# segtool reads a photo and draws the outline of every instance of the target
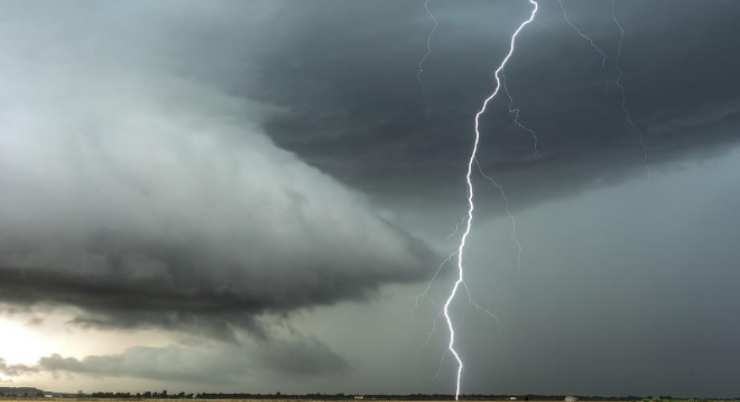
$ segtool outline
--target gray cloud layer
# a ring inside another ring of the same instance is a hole
[[[8,364],[5,360],[0,358],[0,372],[6,376],[10,377],[14,377],[21,376],[29,374],[34,374],[39,372],[39,368],[37,367],[21,364]]]
[[[2,27],[6,44],[0,69],[5,85],[0,98],[3,132],[0,136],[0,186],[4,194],[0,209],[0,301],[19,304],[69,305],[81,308],[80,324],[126,327],[143,325],[173,327],[208,323],[215,333],[228,337],[228,325],[255,327],[254,317],[266,313],[283,313],[306,307],[364,298],[385,283],[414,281],[426,276],[430,250],[379,215],[362,196],[274,145],[254,123],[271,109],[232,97],[172,72],[174,61],[162,56],[160,50],[177,48],[177,40],[189,37],[187,21],[165,19],[134,33],[128,26],[116,26],[119,9],[115,4],[90,3],[92,8],[62,9],[61,25],[80,23],[68,32],[53,24],[42,9],[10,8],[19,22]],[[106,21],[113,23],[108,37],[88,37]],[[128,13],[153,11],[132,6]]]
[[[349,369],[347,362],[316,339],[308,337],[293,337],[293,339],[279,339],[268,342],[260,341],[239,346],[231,344],[175,345],[160,347],[134,347],[117,354],[88,356],[81,359],[54,354],[41,358],[36,365],[9,365],[0,359],[0,374],[10,377],[33,376],[49,373],[54,375],[65,374],[103,378],[131,378],[182,383],[195,383],[201,386],[213,385],[232,386],[248,381],[253,382],[265,375],[276,375],[305,377],[340,375]]]

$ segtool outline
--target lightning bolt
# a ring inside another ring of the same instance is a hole
[[[432,12],[429,7],[430,0],[425,0],[423,5],[426,12],[428,16],[433,22],[433,27],[429,32],[426,39],[426,51],[419,61],[418,63],[417,72],[416,78],[420,85],[422,85],[422,76],[424,69],[424,65],[426,61],[432,53],[432,43],[433,37],[439,25],[438,20]]]
[[[457,255],[457,251],[453,251],[444,258],[438,266],[434,274],[423,291],[416,296],[415,304],[415,308],[419,308],[421,303],[431,290],[433,284],[436,279],[447,264]]]
[[[521,109],[515,106],[513,98],[510,93],[508,89],[507,80],[505,75],[503,75],[502,83],[504,92],[507,97],[509,101],[508,108],[509,113],[513,115],[514,117],[513,121],[516,126],[525,131],[529,133],[533,144],[533,152],[536,157],[539,153],[538,145],[539,141],[538,137],[535,131],[529,127],[525,125],[520,121],[520,117]],[[501,186],[496,185],[497,188]],[[484,173],[481,171],[482,175]]]
[[[595,42],[592,38],[583,32],[582,29],[571,21],[568,14],[563,0],[558,0],[560,7],[562,11],[565,22],[583,39],[588,42],[593,49],[601,56],[602,62],[602,68],[606,67],[607,57],[606,52],[599,46]]]
[[[615,67],[617,76],[614,82],[619,91],[620,97],[620,106],[626,122],[628,126],[637,132],[639,136],[639,142],[642,152],[643,162],[647,162],[648,154],[643,131],[637,126],[627,105],[627,100],[625,88],[622,80],[624,73],[620,63],[623,47],[625,30],[617,17],[616,8],[616,0],[612,0],[611,9],[612,20],[618,30],[619,35],[617,43],[617,53],[615,61]],[[568,14],[563,0],[558,0],[565,22],[583,39],[588,42],[593,49],[602,57],[602,68],[606,66],[607,56],[603,49],[597,45],[593,39],[589,36],[578,26],[571,21]]]
[[[475,133],[473,147],[468,160],[466,173],[467,195],[468,208],[465,229],[461,237],[457,252],[457,268],[458,276],[444,305],[443,312],[450,335],[448,346],[449,351],[457,362],[455,400],[459,400],[461,386],[462,374],[464,367],[463,361],[455,348],[455,329],[450,315],[449,308],[455,297],[460,286],[464,284],[464,251],[471,229],[475,207],[474,200],[474,188],[472,180],[473,165],[476,160],[480,138],[480,118],[486,112],[488,105],[497,95],[501,88],[501,73],[512,56],[515,50],[516,40],[520,32],[535,19],[539,5],[536,0],[526,0],[533,6],[529,18],[522,22],[511,36],[509,50],[494,72],[496,84],[493,91],[483,101],[480,109],[475,115]]]
[[[517,232],[517,222],[516,218],[511,211],[509,199],[504,190],[503,186],[498,183],[494,178],[485,173],[477,159],[475,162],[480,174],[480,175],[491,183],[493,187],[499,191],[500,196],[504,202],[504,209],[506,214],[510,221],[512,240],[513,241],[517,251],[517,256],[516,263],[517,269],[521,269],[521,260],[523,249],[521,242],[519,240]]]
[[[612,0],[612,5],[611,9],[612,19],[619,32],[619,37],[617,45],[617,53],[615,65],[617,76],[615,83],[620,93],[620,104],[625,120],[630,127],[639,133],[639,140],[643,155],[643,162],[647,162],[648,155],[644,137],[642,130],[635,124],[630,111],[627,105],[627,99],[624,85],[622,80],[624,73],[620,63],[623,47],[625,30],[617,18],[616,7],[616,0]]]

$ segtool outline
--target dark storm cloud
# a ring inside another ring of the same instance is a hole
[[[492,85],[490,73],[505,51],[510,33],[528,11],[528,2],[457,2],[440,0],[430,3],[440,22],[419,87],[414,75],[431,25],[419,2],[313,2],[305,7],[282,10],[280,22],[303,29],[304,35],[281,34],[283,24],[274,25],[275,49],[261,59],[265,78],[256,84],[261,98],[286,106],[291,112],[269,119],[264,126],[279,144],[302,155],[310,163],[376,195],[414,197],[421,193],[445,205],[449,200],[437,190],[459,180],[462,164],[470,146],[473,114]],[[538,18],[520,37],[519,48],[505,73],[515,106],[521,109],[521,120],[537,132],[540,153],[534,154],[531,136],[514,125],[503,95],[484,118],[480,162],[510,186],[520,207],[554,197],[552,192],[538,190],[543,182],[556,181],[561,196],[579,192],[586,182],[612,175],[634,177],[633,167],[640,164],[645,150],[650,163],[660,163],[668,152],[675,158],[686,158],[705,143],[733,141],[736,137],[723,131],[714,139],[700,130],[662,130],[669,122],[704,114],[703,110],[721,108],[728,112],[706,123],[718,123],[738,116],[737,103],[740,40],[734,31],[740,5],[733,1],[716,1],[698,8],[695,1],[616,1],[616,14],[626,31],[621,59],[627,104],[638,127],[628,127],[620,106],[621,99],[616,85],[618,29],[612,20],[611,1],[564,1],[571,18],[605,50],[609,58],[603,69],[599,55],[565,23],[557,1],[542,1]],[[582,174],[549,176],[565,164]],[[531,189],[519,194],[518,187]]]
[[[0,210],[0,302],[24,306],[73,306],[81,311],[75,322],[82,325],[129,328],[140,326],[183,328],[229,337],[233,326],[256,330],[255,317],[368,297],[384,284],[417,281],[427,276],[431,250],[387,219],[362,196],[278,147],[257,128],[258,122],[279,109],[233,97],[201,75],[217,76],[219,63],[199,60],[214,48],[203,43],[215,40],[240,23],[257,20],[279,8],[279,3],[201,5],[195,1],[173,13],[161,4],[132,3],[122,8],[114,3],[87,2],[24,7],[25,3],[9,3],[0,31],[5,51],[0,57],[0,73],[5,83],[0,99],[4,128],[0,138],[0,188],[4,189]],[[241,18],[233,19],[229,11],[240,12]],[[249,29],[259,31],[256,21]]]
[[[371,296],[378,287],[385,283],[415,281],[424,276],[425,270],[421,264],[415,270],[379,259],[377,263],[361,264],[361,260],[301,266],[299,262],[291,262],[286,268],[277,258],[268,265],[252,266],[244,263],[219,261],[223,257],[197,243],[172,250],[148,250],[152,245],[132,245],[130,250],[110,249],[80,250],[66,249],[76,259],[100,259],[99,263],[92,265],[83,273],[73,261],[66,263],[56,258],[58,265],[32,266],[20,263],[0,267],[0,293],[4,302],[24,306],[40,305],[45,306],[63,305],[79,307],[84,311],[72,322],[84,326],[131,328],[142,326],[187,329],[227,338],[231,337],[231,329],[238,326],[260,332],[255,317],[265,313],[281,314],[302,308],[335,303],[342,300],[361,300]],[[40,245],[26,245],[26,250],[11,249],[2,255],[4,260],[41,258]],[[408,244],[410,248],[418,247],[420,261],[426,260],[424,247]],[[300,267],[302,272],[287,271]]]

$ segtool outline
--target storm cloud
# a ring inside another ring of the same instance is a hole
[[[519,48],[504,74],[512,103],[502,93],[483,118],[480,163],[500,180],[518,207],[527,207],[587,190],[594,181],[615,183],[640,175],[635,165],[657,165],[687,157],[702,157],[704,146],[732,145],[738,137],[723,130],[704,130],[719,125],[734,125],[738,120],[737,102],[740,85],[734,74],[740,67],[737,51],[740,41],[734,30],[740,5],[733,1],[717,1],[698,12],[695,0],[663,1],[612,1],[565,0],[570,18],[607,53],[606,65],[602,66],[600,55],[566,23],[557,1],[542,1],[538,18],[519,38]],[[419,198],[445,206],[460,200],[444,189],[451,185],[463,187],[459,176],[471,141],[473,115],[492,86],[491,71],[508,46],[508,35],[528,12],[528,2],[434,1],[429,5],[440,23],[420,83],[416,81],[417,65],[432,23],[416,2],[339,3],[317,0],[304,7],[285,10],[283,19],[312,35],[281,35],[282,25],[273,26],[277,49],[260,59],[267,78],[254,83],[258,97],[288,107],[291,113],[273,116],[265,122],[266,131],[282,146],[303,156],[307,161],[388,203]],[[621,79],[634,127],[626,123],[617,86],[618,68],[623,71]],[[507,106],[520,109],[520,121],[537,133],[537,153],[531,135],[516,125]],[[665,129],[677,120],[693,119],[693,129]],[[356,25],[358,20],[382,21],[383,30]],[[620,53],[619,30],[613,16],[625,29]]]
[[[239,99],[166,70],[157,51],[174,38],[160,35],[162,30],[188,26],[181,21],[159,21],[155,40],[135,36],[126,26],[111,29],[110,37],[90,39],[84,30],[116,18],[118,10],[114,4],[89,3],[90,7],[61,11],[72,15],[61,24],[81,23],[66,32],[50,22],[41,8],[15,8],[16,15],[38,23],[3,26],[7,46],[0,69],[5,84],[0,100],[4,128],[0,137],[0,186],[4,193],[0,209],[0,301],[13,304],[80,307],[77,324],[120,327],[152,326],[175,327],[207,322],[215,333],[228,337],[230,325],[255,329],[254,317],[368,297],[382,284],[416,281],[426,276],[432,251],[384,217],[361,195],[278,147],[259,129],[258,120],[279,109]],[[128,64],[122,57],[131,52],[135,55]],[[94,17],[88,24],[81,20],[87,13]],[[120,46],[119,53],[111,53],[109,45]],[[123,41],[137,39],[136,45],[123,45]]]
[[[0,0],[0,123],[0,311],[7,322],[34,322],[44,353],[8,350],[0,374],[50,389],[162,389],[171,384],[193,391],[404,393],[452,391],[455,365],[446,355],[449,338],[439,314],[450,288],[451,263],[427,289],[426,282],[445,254],[456,249],[465,200],[464,169],[472,139],[473,116],[492,87],[491,72],[506,51],[511,32],[530,10],[527,1],[433,0],[428,3],[439,22],[419,83],[416,70],[432,25],[421,0],[332,1],[326,0],[39,2]],[[740,3],[734,0],[562,0],[572,20],[607,53],[606,63],[564,20],[558,1],[543,0],[536,20],[519,36],[518,49],[504,73],[508,91],[491,104],[483,120],[478,163],[504,188],[507,198],[475,172],[475,217],[465,256],[466,291],[451,306],[465,367],[464,392],[737,396],[737,292],[740,108],[740,37],[737,33]],[[626,106],[635,124],[627,123],[617,82],[621,69]],[[60,331],[68,331],[78,344],[56,346]],[[513,107],[538,140],[514,123]],[[497,320],[481,314],[475,305],[496,312]],[[625,30],[621,43],[616,18]]]

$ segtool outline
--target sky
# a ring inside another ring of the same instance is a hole
[[[336,1],[332,0],[106,1],[53,2],[0,0],[0,189],[0,384],[70,392],[161,390],[195,392],[453,393],[455,365],[446,348],[449,337],[440,311],[454,280],[454,264],[445,258],[456,249],[466,206],[465,167],[472,143],[474,114],[494,87],[492,72],[508,50],[510,35],[531,11],[527,0],[428,0],[437,28],[419,0]],[[481,143],[474,173],[476,213],[465,255],[466,286],[451,305],[459,350],[465,362],[462,392],[635,395],[738,396],[740,320],[738,312],[740,204],[740,66],[739,3],[733,0],[541,0],[537,18],[518,36],[517,49],[503,73],[506,86],[481,119]]]

